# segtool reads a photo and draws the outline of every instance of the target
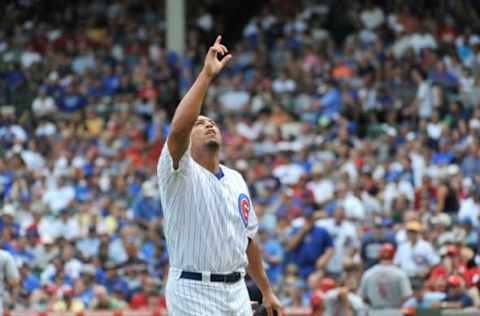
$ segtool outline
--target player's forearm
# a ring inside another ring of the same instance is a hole
[[[200,113],[204,98],[208,90],[212,77],[206,74],[203,70],[197,78],[192,86],[179,104],[175,112],[168,141],[169,149],[174,151],[176,150],[182,154],[187,148],[191,131],[196,120]]]
[[[248,273],[256,283],[256,284],[264,296],[268,293],[272,291],[269,281],[264,269],[262,261],[262,255],[258,245],[255,240],[251,240],[247,249],[247,255],[249,263],[248,268]]]

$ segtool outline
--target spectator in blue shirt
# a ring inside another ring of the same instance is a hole
[[[31,294],[37,289],[41,287],[41,283],[40,280],[37,275],[33,272],[31,268],[26,262],[21,265],[20,272],[22,282],[21,285],[22,291],[26,294],[30,295]]]
[[[325,85],[326,85],[326,91],[320,99],[320,104],[322,111],[323,116],[329,119],[331,119],[339,113],[341,108],[341,94],[339,90],[335,86],[334,81],[327,81]]]
[[[114,289],[116,289],[120,288],[124,289],[124,295],[128,295],[128,285],[126,281],[120,276],[119,277],[119,273],[118,265],[113,262],[108,262],[106,265],[106,276],[104,280],[104,284],[103,284],[108,291],[109,293],[113,293]]]
[[[471,297],[467,294],[464,287],[464,283],[461,277],[457,275],[450,275],[447,280],[447,294],[440,305],[441,308],[456,309],[460,309],[469,307],[473,306],[473,301]]]
[[[394,233],[385,229],[387,223],[380,218],[374,218],[374,226],[372,230],[364,235],[364,237],[361,243],[361,256],[364,263],[367,269],[378,263],[379,259],[379,251],[382,245],[386,243],[392,244],[396,246],[396,241]]]
[[[287,243],[287,248],[290,261],[296,264],[299,268],[299,273],[302,278],[307,278],[309,274],[310,274],[316,270],[323,270],[333,254],[333,242],[328,232],[323,228],[315,225],[314,213],[312,210],[305,213],[303,223],[294,226],[289,235],[289,239]]]
[[[148,228],[148,225],[157,219],[161,217],[162,211],[161,204],[157,196],[155,184],[151,181],[145,181],[142,186],[142,190],[137,195],[133,202],[132,206],[134,214],[134,219],[141,225]]]
[[[418,278],[412,280],[412,287],[414,291],[414,295],[406,301],[403,305],[403,307],[408,308],[425,309],[430,308],[434,305],[446,298],[446,294],[442,292],[434,292],[426,291],[424,280]]]
[[[266,264],[267,264],[266,271],[270,281],[275,284],[281,279],[283,270],[283,266],[282,264],[284,256],[284,250],[282,245],[279,239],[271,235],[268,230],[264,227],[260,226],[258,232],[260,241],[263,246],[263,258]]]

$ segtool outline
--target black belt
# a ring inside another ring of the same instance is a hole
[[[238,282],[242,277],[241,273],[239,272],[232,272],[234,273],[226,274],[211,274],[210,277],[210,281],[213,282],[234,283]],[[203,280],[202,275],[202,273],[185,271],[182,271],[180,277],[180,278],[194,280],[201,281]]]

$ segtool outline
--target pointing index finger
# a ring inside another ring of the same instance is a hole
[[[222,36],[220,35],[218,35],[215,41],[216,46],[217,45],[220,44]]]

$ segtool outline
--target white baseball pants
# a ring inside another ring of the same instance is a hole
[[[169,316],[250,316],[253,314],[247,289],[243,278],[239,281],[235,283],[211,282],[207,273],[203,274],[203,281],[184,279],[180,279],[181,270],[170,267],[166,289],[167,312]]]

